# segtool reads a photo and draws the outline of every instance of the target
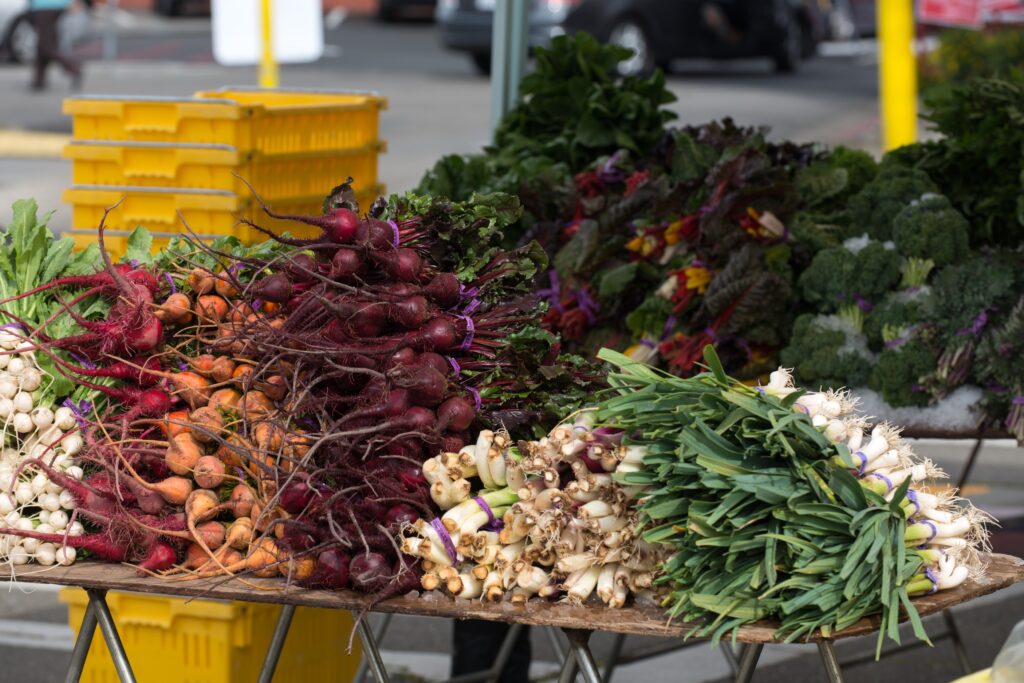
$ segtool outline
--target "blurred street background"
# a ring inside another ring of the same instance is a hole
[[[445,50],[431,21],[382,23],[351,4],[328,13],[325,57],[311,65],[282,67],[282,87],[375,90],[390,100],[381,118],[381,136],[388,141],[388,153],[382,157],[380,176],[390,193],[410,189],[441,154],[477,151],[489,138],[490,86],[465,55]],[[880,151],[875,44],[869,37],[819,45],[818,56],[802,64],[797,73],[777,74],[768,60],[741,60],[724,63],[695,60],[672,63],[668,84],[678,99],[671,107],[684,125],[731,115],[740,124],[768,125],[776,137]],[[100,7],[93,12],[89,31],[73,49],[86,63],[82,94],[187,96],[200,89],[256,84],[256,68],[228,68],[213,63],[209,18],[201,15],[167,18],[144,9]],[[50,226],[62,231],[70,226],[67,206],[61,203],[61,191],[70,185],[70,166],[59,154],[70,134],[70,119],[61,114],[61,100],[72,93],[62,74],[52,74],[50,90],[37,94],[28,92],[29,65],[3,62],[0,71],[0,207],[22,197],[36,197],[42,209],[57,209]],[[66,611],[53,589],[12,587],[0,593],[0,681],[46,682],[62,680],[73,642]],[[1003,521],[1003,529],[996,535],[996,549],[1020,555],[1024,547],[1024,452],[1007,443],[991,442],[984,448],[966,495]],[[441,621],[398,617],[383,642],[386,663],[412,680],[446,678],[451,625]],[[1024,615],[1024,591],[1019,586],[955,612],[975,668],[989,665],[1013,624]],[[617,681],[723,681],[729,674],[723,655],[704,643],[690,649],[617,670]],[[956,659],[947,641],[940,640],[928,656],[899,655],[885,668],[860,665],[845,668],[850,683],[865,681],[940,682],[956,678]],[[769,647],[755,681],[823,681],[814,646]],[[938,461],[955,478],[965,460],[969,443],[921,443],[919,452]],[[554,679],[553,655],[547,633],[534,629],[535,675]],[[854,641],[840,645],[840,659],[855,659],[874,649],[874,642]],[[939,617],[927,621],[931,634],[940,635],[947,628]],[[116,37],[117,59],[103,59],[111,36]],[[628,640],[626,653],[652,645],[640,639]],[[607,649],[604,638],[593,648],[599,659]],[[1002,609],[988,609],[995,600]]]

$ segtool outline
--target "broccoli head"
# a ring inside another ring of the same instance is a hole
[[[851,198],[849,204],[851,223],[848,230],[848,235],[859,235],[865,232],[874,239],[885,241],[892,239],[893,222],[897,215],[910,203],[925,194],[938,192],[938,188],[923,171],[896,166],[883,168],[862,190]]]
[[[805,313],[796,320],[789,346],[782,350],[780,358],[783,365],[793,368],[795,376],[799,383],[810,388],[847,387],[863,386],[868,379],[871,355],[867,348],[865,339],[858,330],[856,321],[842,316],[817,316]]]
[[[869,182],[874,178],[878,171],[878,164],[870,154],[862,150],[851,149],[843,146],[839,146],[831,151],[830,160],[833,166],[845,169],[847,173],[847,179],[846,194],[858,193]]]
[[[941,195],[926,194],[906,206],[893,220],[893,238],[899,252],[905,256],[932,260],[938,266],[958,262],[963,259],[969,248],[969,226],[966,219],[951,204],[947,198]]]
[[[816,254],[808,268],[801,274],[798,283],[804,299],[824,311],[830,311],[845,303],[863,300],[871,302],[878,301],[899,282],[901,277],[900,260],[898,253],[877,242],[870,242],[854,252],[843,246],[824,249]]]
[[[1016,299],[1013,265],[992,257],[978,256],[961,263],[941,269],[933,279],[925,313],[928,319],[935,321],[942,336],[947,340],[974,332],[979,332],[985,327],[988,315],[994,312],[1009,309]]]
[[[887,403],[894,407],[905,406],[924,406],[930,402],[931,396],[922,386],[923,379],[937,369],[936,355],[924,345],[916,341],[910,341],[899,346],[883,350],[878,357],[869,379],[869,387],[880,393]]]

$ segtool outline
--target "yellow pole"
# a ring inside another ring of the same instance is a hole
[[[915,142],[917,134],[917,67],[913,49],[914,35],[913,0],[876,0],[878,27],[880,98],[884,149],[889,150]]]
[[[259,82],[261,87],[268,88],[277,88],[279,83],[279,74],[278,65],[275,59],[273,45],[273,15],[272,10],[273,0],[261,0],[262,8],[262,54],[259,72]]]

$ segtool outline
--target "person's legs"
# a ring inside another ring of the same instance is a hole
[[[37,33],[37,48],[33,88],[38,89],[44,88],[46,83],[46,72],[50,62],[55,61],[61,65],[64,70],[77,80],[80,75],[80,68],[76,61],[60,52],[58,30],[58,22],[61,14],[61,10],[38,10],[33,13],[32,19]]]
[[[451,673],[452,677],[490,669],[510,627],[505,623],[469,620],[455,620],[453,627],[453,647]],[[531,647],[528,628],[522,628],[507,663],[499,678],[499,683],[528,683],[531,657]]]

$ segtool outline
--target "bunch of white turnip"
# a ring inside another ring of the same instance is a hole
[[[55,470],[77,479],[82,479],[83,470],[74,463],[74,456],[84,447],[74,412],[71,407],[54,405],[46,388],[52,379],[37,365],[33,342],[26,340],[15,328],[0,328],[0,513],[6,527],[36,532],[77,536],[85,533],[82,524],[74,519],[75,502],[70,493],[54,482],[38,467],[25,461],[42,460]],[[0,536],[0,564],[21,565],[33,561],[43,565],[72,564],[77,552],[71,547],[7,534]]]

